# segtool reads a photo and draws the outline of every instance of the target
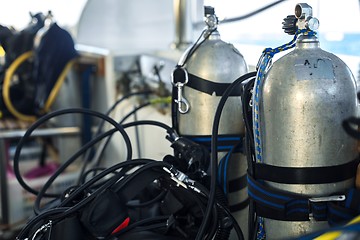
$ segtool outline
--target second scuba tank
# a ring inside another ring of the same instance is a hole
[[[342,121],[350,116],[355,116],[357,104],[355,80],[351,72],[344,62],[334,55],[321,49],[318,38],[313,34],[307,34],[303,31],[297,38],[295,49],[291,52],[277,60],[265,73],[264,81],[260,83],[257,97],[258,109],[254,108],[258,113],[258,119],[255,111],[254,124],[255,139],[258,130],[257,159],[262,170],[256,177],[263,180],[265,186],[275,191],[268,191],[267,197],[275,197],[280,201],[291,198],[285,194],[298,194],[298,200],[291,200],[287,203],[273,202],[271,207],[264,208],[258,216],[265,216],[264,223],[267,239],[286,239],[300,236],[321,229],[328,227],[331,210],[326,210],[330,203],[338,201],[344,201],[344,195],[337,195],[344,192],[353,185],[358,153],[356,140],[352,139],[347,135],[342,127]],[[312,18],[312,8],[306,4],[298,4],[295,9],[295,16],[288,16],[285,22],[284,29],[290,33],[295,34],[296,29],[310,31],[311,27],[317,28],[318,23],[317,19]],[[309,210],[308,220],[301,219],[300,214]],[[275,208],[279,208],[284,207],[280,214],[271,213]],[[321,207],[322,213],[316,214]],[[265,205],[270,203],[261,200]]]
[[[221,40],[217,27],[218,22],[214,13],[214,9],[210,7],[205,7],[205,12],[206,22],[208,26],[203,33],[203,40],[187,50],[184,54],[177,67],[179,71],[183,71],[185,76],[183,81],[179,83],[173,79],[174,91],[176,94],[174,109],[173,124],[181,136],[189,138],[194,141],[210,148],[210,142],[215,112],[223,92],[231,83],[239,77],[247,73],[248,69],[247,65],[243,57],[237,49],[232,45]],[[239,103],[240,95],[238,92],[233,94],[227,101],[223,110],[222,115],[220,120],[218,144],[219,158],[223,167],[218,166],[222,171],[219,175],[219,183],[225,178],[222,187],[229,200],[230,209],[246,235],[247,223],[247,206],[246,173],[247,165],[245,155],[242,154],[242,140],[244,133],[244,125],[242,119],[242,108]]]

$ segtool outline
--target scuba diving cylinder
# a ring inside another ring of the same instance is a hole
[[[303,34],[298,35],[294,50],[280,58],[266,69],[263,81],[259,84],[258,107],[259,118],[254,120],[254,126],[258,126],[260,135],[257,155],[261,157],[259,165],[263,165],[264,169],[273,169],[273,175],[280,179],[274,181],[267,180],[263,182],[267,187],[304,196],[308,199],[307,205],[311,206],[313,197],[326,204],[332,201],[344,201],[343,197],[335,198],[330,195],[343,192],[352,187],[354,183],[353,167],[358,155],[356,141],[348,136],[342,127],[342,121],[350,116],[356,116],[357,101],[355,80],[351,72],[344,62],[335,55],[325,51],[320,48],[318,39],[315,34]],[[267,217],[263,219],[267,239],[287,239],[300,236],[329,226],[327,221],[316,221],[310,214],[308,221],[289,221],[281,219]],[[319,24],[318,20],[312,17],[312,8],[306,4],[296,4],[295,15],[285,17],[284,28],[286,33],[293,34],[298,30],[316,30]],[[349,177],[339,178],[345,172],[351,173]],[[298,174],[302,180],[296,180],[294,176]],[[279,176],[281,171],[287,175]],[[316,174],[311,170],[317,169]],[[307,178],[318,179],[313,181]]]
[[[230,84],[239,77],[247,73],[248,69],[247,65],[242,55],[232,44],[222,41],[217,30],[218,20],[212,7],[205,7],[205,22],[207,26],[202,34],[203,40],[194,44],[194,45],[185,51],[174,71],[172,82],[174,86],[173,91],[173,95],[174,101],[172,118],[174,127],[178,132],[180,136],[189,138],[195,142],[210,148],[212,129],[216,109],[223,93]],[[242,107],[239,103],[240,95],[239,91],[234,91],[225,104],[220,121],[218,143],[218,158],[222,168],[219,165],[220,177],[219,182],[225,179],[222,185],[229,203],[230,210],[240,225],[246,236],[248,209],[248,199],[246,187],[246,174],[247,166],[246,159],[242,149],[242,144],[244,133],[244,126],[242,118]],[[181,72],[183,77],[180,81],[175,79],[175,71]]]

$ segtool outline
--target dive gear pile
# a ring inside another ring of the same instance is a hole
[[[18,32],[10,30],[6,27],[1,26],[0,31],[0,41],[5,51],[5,62],[0,71],[1,93],[0,110],[1,114],[0,117],[14,117],[21,120],[28,121],[33,121],[39,116],[49,111],[64,81],[66,76],[72,65],[73,61],[78,55],[74,47],[74,42],[71,36],[68,32],[57,25],[52,19],[50,11],[46,17],[41,13],[31,16],[32,20],[27,28]],[[35,42],[35,38],[38,42],[36,46]],[[43,35],[39,36],[40,31]]]
[[[86,109],[66,109],[50,113],[42,117],[31,126],[20,141],[14,157],[14,170],[19,181],[25,189],[37,195],[34,208],[36,214],[21,231],[18,238],[22,239],[31,236],[35,239],[78,239],[81,235],[83,239],[112,238],[119,236],[123,239],[129,239],[135,236],[153,236],[149,239],[159,239],[166,236],[166,239],[194,239],[198,233],[197,229],[203,218],[209,193],[206,187],[199,182],[189,178],[186,174],[176,169],[174,165],[182,164],[182,159],[172,158],[171,164],[165,159],[161,161],[146,159],[132,159],[132,149],[130,140],[125,131],[126,128],[144,124],[152,124],[165,128],[168,133],[168,139],[172,142],[180,141],[175,131],[164,124],[150,121],[141,121],[120,125],[106,115]],[[28,186],[22,179],[19,169],[19,159],[22,147],[33,131],[51,118],[65,114],[72,114],[80,113],[98,117],[111,124],[114,128],[97,136],[78,151],[52,175],[39,192]],[[95,176],[77,186],[71,187],[61,195],[47,194],[46,190],[58,176],[84,152],[102,139],[114,133],[120,131],[127,146],[127,155],[124,162],[115,165],[107,169],[94,169]],[[221,202],[217,201],[216,206],[212,207],[209,224],[206,228],[205,238],[223,238],[223,231],[236,223],[232,216]],[[180,149],[174,146],[185,158],[184,149],[203,148],[188,140]],[[44,196],[56,198],[44,207],[40,207],[41,200]],[[65,228],[70,225],[74,225],[70,232]],[[218,196],[221,196],[221,192],[217,192]],[[237,226],[237,231],[242,231]],[[206,183],[206,179],[200,179]]]
[[[326,231],[346,231],[354,229],[360,233],[359,220],[360,192],[354,185],[358,160],[357,140],[360,139],[355,80],[347,66],[337,56],[320,49],[316,31],[320,22],[312,16],[312,8],[303,2],[295,6],[295,14],[284,18],[283,30],[294,37],[291,42],[276,48],[266,48],[259,60],[256,72],[247,73],[248,69],[242,55],[233,46],[222,41],[217,30],[218,20],[212,7],[205,7],[206,28],[194,45],[185,52],[172,74],[172,128],[163,123],[149,120],[122,123],[132,112],[119,122],[102,113],[83,109],[67,109],[53,112],[43,116],[29,128],[17,147],[14,160],[14,172],[23,188],[37,196],[34,208],[35,214],[21,231],[17,239],[198,239],[283,239],[298,238],[309,239],[328,235]],[[60,115],[79,113],[99,118],[113,126],[105,132],[99,130],[93,139],[87,143],[55,172],[40,191],[33,189],[23,180],[19,170],[19,160],[22,146],[36,128],[52,118]],[[50,194],[46,191],[61,172],[104,138],[110,138],[116,131],[122,135],[125,146],[126,156],[115,165],[105,169],[98,165],[92,169],[86,169],[89,162],[85,161],[78,185],[71,187],[62,194]],[[161,159],[133,159],[131,141],[125,129],[141,125],[154,125],[166,130],[166,136],[174,153]],[[291,52],[272,63],[273,55],[292,48]],[[43,207],[41,201],[43,197],[53,197],[53,201]],[[130,93],[127,97],[139,93]]]

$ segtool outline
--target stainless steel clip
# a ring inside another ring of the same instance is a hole
[[[188,74],[186,70],[186,69],[182,68],[175,68],[172,73],[171,75],[173,87],[174,85],[177,89],[177,99],[175,99],[175,101],[178,105],[178,111],[183,114],[184,114],[188,112],[190,108],[189,102],[183,97],[183,87],[187,84],[188,80]],[[179,71],[180,69],[183,71],[184,77],[183,81],[175,81],[175,71]]]

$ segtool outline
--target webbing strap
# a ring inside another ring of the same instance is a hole
[[[229,206],[229,209],[232,213],[243,210],[244,209],[249,205],[249,198],[246,198],[245,200],[236,204],[232,205]]]
[[[273,219],[289,221],[308,221],[308,211],[304,211],[308,205],[308,200],[302,196],[283,191],[278,190],[265,185],[260,183],[248,175],[248,193],[249,197],[255,201],[257,214],[260,216]]]
[[[194,89],[207,94],[211,95],[215,94],[217,96],[222,96],[225,91],[231,84],[232,83],[219,83],[207,80],[195,75],[188,73],[188,81],[186,85],[186,86]],[[238,89],[234,89],[231,93],[230,96],[240,96],[241,94],[241,88],[236,88]]]
[[[244,175],[237,178],[229,181],[229,193],[233,193],[244,189],[247,187],[247,178],[245,173]],[[235,212],[240,211],[246,208],[249,204],[249,198],[247,198],[243,201],[229,206],[229,208],[231,212]]]
[[[354,189],[349,189],[345,195],[346,196],[344,201],[313,201],[311,198],[298,194],[282,191],[266,185],[248,175],[248,192],[249,196],[255,203],[258,216],[276,220],[289,221],[308,221],[311,216],[318,221],[328,221],[330,225],[332,225],[346,222],[356,216],[360,213],[360,190]]]
[[[359,159],[357,158],[353,160],[344,164],[331,166],[315,167],[282,167],[261,163],[254,163],[255,171],[255,175],[256,179],[260,179],[273,182],[289,184],[313,184],[330,183],[343,181],[354,177],[356,173],[357,166],[359,163]]]
[[[178,95],[177,90],[173,85],[172,92],[172,98],[173,100],[171,102],[171,115],[172,125],[173,129],[177,132],[179,132],[179,128],[178,111],[178,107],[175,101],[174,100],[178,98]]]
[[[229,180],[229,193],[236,192],[241,190],[245,188],[246,188],[247,184],[247,175],[245,174],[241,176],[232,180]]]

